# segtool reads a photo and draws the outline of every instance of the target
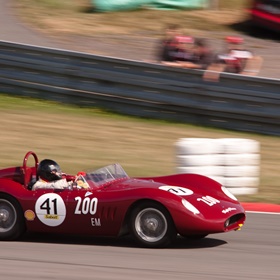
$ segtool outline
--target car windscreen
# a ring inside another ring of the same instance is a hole
[[[94,185],[99,186],[109,182],[124,178],[128,178],[128,176],[120,164],[116,163],[97,169],[98,170],[89,171],[87,172],[85,177],[87,181],[90,181],[94,183]]]

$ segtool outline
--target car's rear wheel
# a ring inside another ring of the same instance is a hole
[[[168,211],[164,207],[159,204],[152,202],[146,202],[133,209],[131,216],[130,222],[130,226],[131,232],[135,240],[141,245],[145,247],[163,247],[169,245],[176,235],[172,219]]]
[[[14,198],[6,196],[0,196],[0,240],[14,240],[18,238],[24,233],[25,229],[24,220],[21,208],[17,201]]]

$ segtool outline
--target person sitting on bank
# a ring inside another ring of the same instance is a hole
[[[192,61],[184,61],[180,62],[180,66],[184,68],[206,70],[215,60],[215,56],[206,39],[202,38],[197,38],[199,39],[195,39],[193,51],[193,54]]]

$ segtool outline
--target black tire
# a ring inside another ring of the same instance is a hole
[[[146,247],[152,248],[161,247],[165,247],[169,245],[176,236],[176,233],[172,218],[169,213],[164,207],[159,204],[152,202],[146,202],[139,205],[133,209],[130,218],[130,231],[134,238],[141,246]]]
[[[0,195],[0,240],[15,240],[19,238],[25,231],[25,226],[23,214],[22,210],[19,204],[14,198],[4,195]]]

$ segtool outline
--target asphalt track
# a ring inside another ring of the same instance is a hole
[[[210,280],[237,280],[279,280],[280,270],[279,262],[280,258],[279,250],[280,246],[279,232],[280,214],[273,214],[248,213],[246,223],[241,231],[211,235],[200,241],[189,241],[179,237],[170,248],[162,249],[151,249],[137,248],[130,239],[123,239],[119,240],[111,239],[67,238],[59,236],[44,236],[40,235],[27,236],[21,242],[1,242],[0,258],[1,266],[0,279],[7,280],[59,279],[64,280],[90,279],[111,280],[141,280],[145,279],[152,280],[188,279],[197,280],[205,279]]]

